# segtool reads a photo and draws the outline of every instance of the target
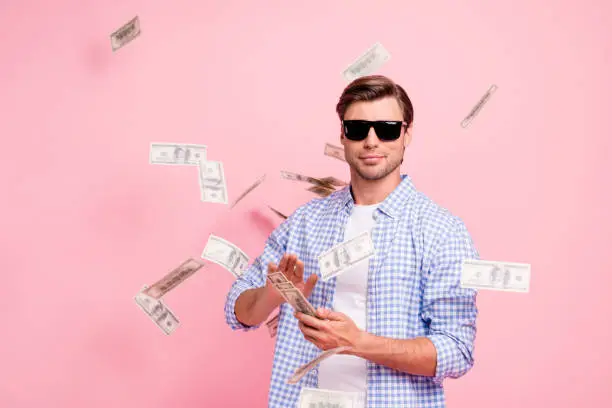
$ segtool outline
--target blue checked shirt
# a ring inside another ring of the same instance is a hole
[[[460,288],[460,274],[463,258],[478,259],[478,253],[463,221],[416,190],[408,175],[402,175],[402,181],[377,208],[375,214],[376,224],[372,231],[375,255],[369,259],[366,330],[375,335],[398,339],[425,337],[431,340],[437,351],[437,364],[435,377],[412,375],[367,361],[367,408],[445,407],[443,378],[459,378],[472,367],[477,312],[476,290]],[[253,330],[260,326],[247,327],[237,320],[234,310],[237,298],[246,290],[264,286],[268,262],[278,263],[284,253],[295,253],[305,264],[304,278],[314,273],[319,275],[318,254],[343,241],[344,229],[354,205],[349,186],[325,198],[314,199],[300,207],[269,236],[263,252],[232,286],[227,297],[225,312],[227,322],[233,330]],[[301,387],[317,387],[318,371],[316,367],[293,386],[285,382],[297,368],[314,358],[322,352],[302,336],[290,305],[285,302],[281,305],[269,393],[269,408],[296,408]],[[332,308],[337,278],[324,282],[320,278],[308,300],[316,307]]]

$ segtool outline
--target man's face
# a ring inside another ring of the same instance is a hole
[[[346,138],[342,129],[341,142],[344,147],[345,157],[352,170],[364,180],[379,180],[398,170],[403,158],[405,148],[410,142],[412,129],[403,127],[399,139],[391,141],[381,141],[377,136],[373,127],[371,127],[367,137],[361,141],[351,141]],[[395,97],[386,97],[372,101],[356,102],[349,106],[344,116],[344,120],[393,121],[403,121],[402,111]]]

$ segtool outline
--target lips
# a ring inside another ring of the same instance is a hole
[[[378,155],[369,154],[369,155],[360,156],[360,158],[364,163],[369,164],[376,164],[383,160],[384,156]]]

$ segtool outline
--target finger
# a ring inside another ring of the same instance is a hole
[[[315,329],[313,329],[307,326],[302,325],[300,328],[301,332],[303,333],[304,337],[308,337],[312,339],[317,342],[322,340],[321,339],[325,336],[325,334]]]
[[[318,280],[318,276],[315,274],[311,274],[305,283],[303,291],[304,296],[307,298],[309,297],[313,290],[315,285]]]
[[[294,255],[289,255],[285,269],[285,273],[287,277],[289,277],[293,282],[295,273],[294,274],[295,265],[297,257]]]
[[[338,312],[330,310],[325,310],[326,318],[326,319],[334,321],[344,321],[348,320],[348,318],[345,314]]]
[[[288,258],[287,254],[284,254],[280,261],[278,266],[278,270],[286,274],[285,272],[288,259]]]
[[[298,319],[301,323],[319,330],[324,330],[326,327],[326,323],[322,320],[312,316],[310,316],[300,312],[296,312],[295,315],[296,319]]]
[[[271,262],[268,265],[268,274],[276,272],[278,269],[277,265],[275,263]]]
[[[295,274],[297,279],[301,282],[303,282],[304,264],[303,262],[297,259],[297,257],[296,256],[295,270]]]

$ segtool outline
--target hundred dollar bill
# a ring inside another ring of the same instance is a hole
[[[312,316],[317,317],[315,308],[308,301],[300,290],[290,281],[286,278],[282,272],[277,272],[268,275],[267,277],[275,288],[281,295],[296,311]]]
[[[266,175],[265,174],[258,179],[240,195],[238,196],[230,206],[230,208],[232,208],[247,195],[260,185],[265,179]]]
[[[201,256],[203,258],[216,263],[226,269],[237,278],[241,276],[244,271],[248,266],[249,262],[249,257],[234,244],[220,237],[211,234]]]
[[[339,244],[331,248],[320,255],[318,259],[322,278],[324,281],[329,279],[338,275],[359,262],[374,255],[374,249],[370,234],[368,230],[349,240]]]
[[[299,367],[294,373],[287,381],[288,384],[296,384],[302,378],[311,370],[316,366],[322,361],[334,355],[350,349],[352,348],[348,346],[341,346],[331,349],[327,350],[323,352],[318,356],[314,359],[307,363]]]
[[[467,259],[463,261],[460,281],[461,287],[475,289],[485,289],[501,291],[528,293],[530,284],[531,264],[490,261],[471,259]]]
[[[150,144],[150,151],[149,164],[171,165],[184,165],[197,166],[201,160],[206,160],[207,148],[205,145],[186,144],[160,143],[155,142]]]
[[[155,299],[158,299],[162,297],[168,292],[183,282],[204,266],[204,263],[193,258],[190,258],[186,260],[148,288],[143,293]]]
[[[228,198],[227,185],[224,173],[223,163],[219,161],[206,161],[204,160],[199,162],[199,179],[201,195],[201,201],[206,202],[226,204],[228,203]]]
[[[297,173],[290,172],[286,171],[280,171],[281,178],[294,181],[299,181],[306,182],[318,187],[322,187],[334,190],[336,186],[342,186],[346,185],[346,183],[334,177],[330,176],[323,178],[317,178],[304,175]]]
[[[485,104],[490,98],[497,88],[497,85],[493,84],[481,98],[477,104],[473,108],[467,116],[465,117],[461,123],[461,127],[466,128],[470,124],[474,117],[478,114]]]
[[[280,313],[277,313],[274,317],[267,322],[266,321],[266,325],[268,328],[269,333],[272,338],[276,336],[278,328]]]
[[[113,52],[117,50],[130,42],[140,35],[141,31],[139,18],[140,17],[136,16],[117,30],[110,35],[111,44]]]
[[[340,391],[306,387],[302,387],[300,391],[300,395],[298,404],[298,408],[365,408],[365,392],[358,392]]]
[[[268,205],[268,208],[281,218],[286,219],[288,218],[288,216],[282,213]]]
[[[145,285],[142,291],[134,297],[136,303],[155,323],[167,336],[173,333],[180,324],[180,322],[174,313],[165,305],[161,299],[156,299],[144,293],[148,287]]]
[[[328,177],[321,178],[319,179],[320,181],[330,185],[330,186],[341,187],[348,185],[349,184],[332,176],[328,176]]]
[[[329,156],[345,162],[346,162],[344,151],[343,147],[333,145],[329,143],[326,143],[324,153],[327,156]]]
[[[385,64],[391,57],[390,53],[378,42],[377,42],[356,60],[346,69],[343,72],[344,79],[350,82],[360,77],[372,74]]]
[[[336,190],[332,188],[328,188],[320,186],[313,186],[307,189],[307,190],[316,194],[321,197],[326,197],[330,195],[334,192],[336,191]]]

